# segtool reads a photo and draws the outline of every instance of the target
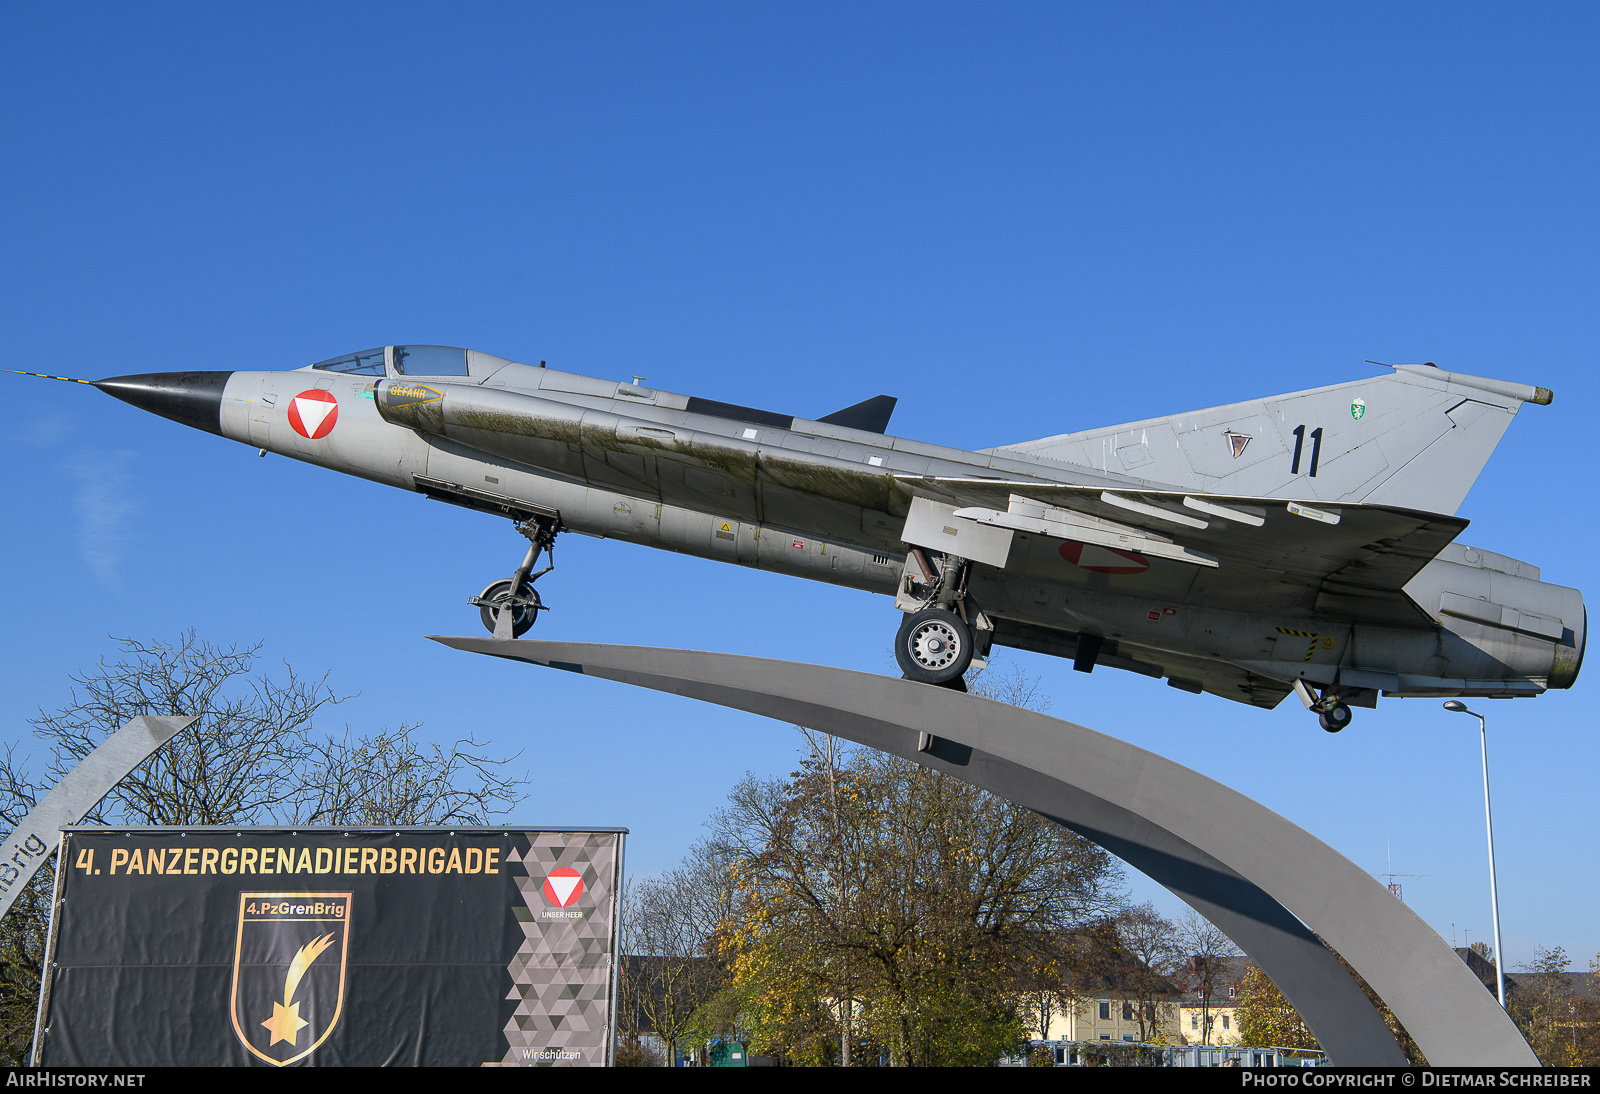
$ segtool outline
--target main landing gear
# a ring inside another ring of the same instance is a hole
[[[510,579],[504,579],[491,583],[479,596],[471,597],[468,603],[480,607],[480,618],[485,628],[497,638],[518,638],[532,627],[541,611],[547,610],[533,586],[534,582],[554,568],[553,555],[554,540],[561,529],[558,518],[533,516],[514,524],[515,529],[531,542],[521,564]],[[542,552],[551,560],[543,569],[532,573]]]
[[[908,611],[895,639],[895,657],[906,679],[966,691],[963,676],[976,656],[986,651],[992,632],[966,589],[971,569],[970,561],[954,556],[936,556],[936,563],[920,548],[914,548],[909,555],[897,604]]]
[[[895,650],[898,663],[907,678],[927,683],[947,684],[962,677],[973,659],[974,643],[971,629],[956,613],[938,608],[927,608],[906,616],[897,633]]]

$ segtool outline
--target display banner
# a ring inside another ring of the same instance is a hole
[[[112,828],[64,829],[36,1063],[49,1066],[605,1065],[611,1057],[623,830]]]

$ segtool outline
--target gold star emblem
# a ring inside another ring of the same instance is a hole
[[[299,1016],[299,1004],[292,999],[303,977],[313,962],[331,945],[334,937],[331,933],[315,939],[300,948],[291,962],[286,978],[283,1003],[274,1002],[273,1017],[260,1023],[274,1035],[268,1048],[283,1040],[295,1045],[300,1030],[310,1023]]]
[[[265,1027],[273,1034],[269,1047],[281,1041],[289,1041],[292,1046],[296,1043],[299,1031],[310,1023],[299,1017],[299,1003],[295,1002],[287,1006],[281,1003],[274,1002],[274,1012],[272,1018],[261,1023]]]

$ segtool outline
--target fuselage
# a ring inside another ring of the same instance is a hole
[[[518,363],[476,352],[433,347],[388,347],[292,371],[201,374],[216,392],[216,433],[250,446],[474,508],[513,516],[552,512],[566,529],[896,596],[909,561],[902,534],[913,497],[942,497],[940,483],[953,480],[1059,484],[1114,490],[1139,481],[1107,470],[999,453],[977,453]],[[970,594],[995,623],[995,642],[1071,657],[1080,634],[1097,636],[1098,663],[1268,707],[1294,679],[1359,693],[1411,695],[1527,695],[1572,684],[1581,661],[1585,625],[1578,591],[1542,583],[1534,567],[1454,544],[1418,572],[1406,589],[1419,606],[1414,623],[1375,622],[1318,609],[1304,590],[1267,571],[1224,572],[1024,532],[1013,536],[1004,564],[973,567]],[[203,406],[106,388],[118,397],[201,428],[210,428]],[[1449,596],[1477,598],[1496,611],[1450,611]],[[1513,604],[1540,626],[1506,626]]]

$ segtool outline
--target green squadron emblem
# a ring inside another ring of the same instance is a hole
[[[1363,400],[1358,398],[1350,404],[1350,412],[1353,419],[1358,421],[1362,419],[1366,410],[1366,405]]]

